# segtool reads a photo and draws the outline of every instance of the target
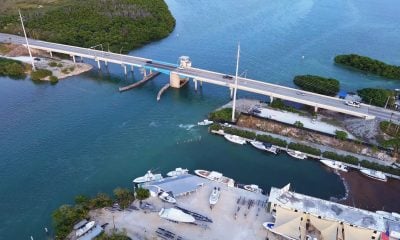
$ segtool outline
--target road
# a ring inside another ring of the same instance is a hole
[[[384,120],[391,120],[396,122],[400,122],[400,112],[393,111],[386,109],[365,104],[361,104],[360,108],[349,106],[345,104],[345,100],[304,91],[279,85],[240,77],[238,80],[238,90],[250,92],[291,101],[319,108],[326,109],[350,115],[370,119],[376,118]],[[182,76],[184,76],[208,83],[231,88],[235,87],[234,79],[230,79],[222,78],[225,74],[192,67],[192,68],[179,69],[173,64],[160,63],[155,60],[127,55],[114,53],[88,48],[84,48],[54,43],[31,39],[29,39],[29,44],[32,48],[67,54],[73,56],[78,56],[91,59],[130,66],[151,68],[155,70],[161,69],[177,73]],[[11,42],[17,44],[26,44],[24,37],[0,33],[0,42]]]

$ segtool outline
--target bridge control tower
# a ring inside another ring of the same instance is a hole
[[[179,75],[179,74],[175,72],[171,72],[170,75],[170,86],[174,88],[179,88],[183,86],[187,83],[189,79],[187,77],[183,77]],[[191,68],[192,64],[192,63],[189,57],[187,56],[183,56],[179,57],[179,64],[178,69],[180,69]]]

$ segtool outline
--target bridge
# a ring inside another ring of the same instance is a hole
[[[91,59],[95,60],[100,70],[102,61],[104,64],[113,63],[121,65],[124,69],[125,75],[129,66],[132,71],[134,67],[140,68],[146,77],[147,70],[164,73],[170,76],[170,87],[179,88],[192,78],[196,91],[198,84],[206,83],[226,87],[231,90],[231,98],[235,85],[235,80],[224,77],[225,74],[193,67],[189,65],[185,67],[179,67],[175,64],[166,63],[150,59],[115,53],[102,51],[90,48],[85,48],[31,39],[28,39],[29,46],[34,49],[37,49],[49,52],[52,57],[52,52],[62,53],[70,56],[75,63],[77,57]],[[359,108],[346,105],[345,100],[337,98],[304,91],[297,89],[241,77],[238,76],[237,89],[270,97],[271,101],[275,98],[286,100],[314,107],[316,112],[319,108],[367,119],[371,119],[378,118],[383,120],[400,121],[400,112],[365,104],[361,104]],[[0,33],[0,42],[6,42],[26,45],[25,38],[19,36]]]

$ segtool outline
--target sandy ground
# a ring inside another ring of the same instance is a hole
[[[372,211],[382,210],[390,212],[400,212],[400,206],[399,202],[400,196],[400,181],[390,178],[389,178],[387,183],[371,179],[363,175],[357,171],[349,171],[348,173],[340,172],[340,174],[343,179],[348,191],[348,197],[340,202],[347,205],[369,210]]]
[[[158,227],[161,227],[177,234],[185,239],[252,239],[266,239],[267,235],[273,236],[262,227],[263,222],[272,220],[272,216],[266,212],[265,208],[255,205],[248,209],[247,201],[245,205],[237,204],[238,197],[250,199],[266,201],[267,196],[253,193],[237,188],[229,188],[215,182],[210,182],[191,195],[177,198],[178,206],[197,212],[212,219],[214,223],[207,223],[199,222],[202,226],[198,226],[181,223],[175,223],[162,219],[158,215],[158,211],[154,212],[146,212],[142,210],[129,212],[130,211],[117,211],[113,213],[105,209],[96,210],[91,213],[92,217],[97,220],[100,224],[109,223],[105,231],[110,231],[113,227],[113,217],[114,219],[115,227],[119,229],[126,229],[128,236],[134,239],[158,239],[155,232]],[[208,201],[211,191],[214,186],[220,186],[222,191],[221,196],[215,207],[211,211]],[[158,210],[164,207],[171,207],[172,205],[162,202],[157,197],[153,197],[145,201],[155,205]],[[236,219],[233,217],[238,207],[240,206]],[[138,202],[133,203],[138,206]]]

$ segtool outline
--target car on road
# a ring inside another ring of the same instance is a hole
[[[36,58],[35,56],[34,61],[40,61],[41,59],[37,57]]]
[[[361,103],[357,101],[346,101],[345,104],[349,106],[360,108],[361,107]]]
[[[301,96],[305,96],[307,94],[303,92],[297,92],[296,94]]]
[[[221,78],[225,79],[229,79],[229,80],[233,79],[233,76],[227,75],[228,74],[222,76],[224,77]]]
[[[147,60],[149,61],[145,61],[147,62],[145,63],[152,64],[152,60]]]

